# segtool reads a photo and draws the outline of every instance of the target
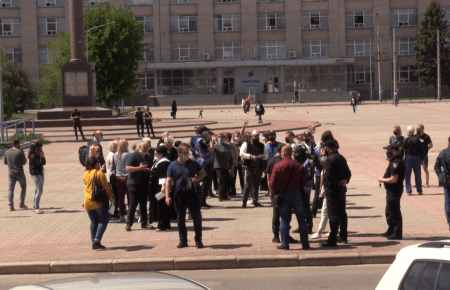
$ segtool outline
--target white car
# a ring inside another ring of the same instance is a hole
[[[435,241],[409,246],[403,249],[398,253],[394,262],[389,268],[377,286],[376,290],[388,290],[392,289],[409,290],[450,290],[450,240],[444,240],[442,241]]]

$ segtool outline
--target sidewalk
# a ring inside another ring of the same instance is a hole
[[[89,218],[81,206],[83,201],[83,167],[78,163],[77,143],[54,143],[44,147],[47,159],[45,184],[41,204],[45,214],[36,216],[31,210],[17,210],[11,213],[7,209],[7,166],[0,166],[0,203],[5,208],[0,213],[0,273],[76,272],[89,271],[113,271],[152,269],[185,269],[265,267],[308,265],[326,265],[372,263],[389,263],[401,248],[424,241],[449,238],[448,226],[445,219],[443,189],[437,187],[437,179],[432,169],[438,152],[445,147],[450,130],[448,106],[442,103],[414,104],[395,106],[363,105],[355,115],[350,107],[311,106],[307,108],[266,108],[267,112],[263,119],[272,122],[319,122],[323,125],[317,129],[316,141],[324,130],[331,130],[341,146],[340,152],[347,158],[352,174],[347,196],[347,211],[349,218],[349,245],[340,245],[335,249],[323,249],[317,244],[325,239],[310,241],[312,250],[302,251],[300,244],[291,244],[291,251],[279,251],[271,241],[272,237],[271,227],[272,211],[268,198],[261,198],[263,208],[241,208],[241,194],[229,201],[220,202],[216,199],[209,199],[208,203],[214,206],[211,210],[203,210],[203,242],[206,248],[199,250],[194,247],[192,222],[188,220],[189,248],[177,249],[178,239],[176,223],[172,223],[173,230],[166,232],[143,230],[136,223],[130,233],[124,230],[125,225],[111,220],[102,242],[109,248],[105,251],[92,251],[90,247]],[[384,173],[387,166],[385,153],[382,149],[392,133],[392,126],[400,124],[405,132],[407,125],[425,124],[425,132],[432,137],[434,148],[429,152],[430,188],[424,188],[424,195],[402,196],[402,209],[404,225],[404,239],[400,241],[388,241],[378,235],[387,229],[384,215],[385,201],[385,191],[378,186],[377,178]],[[224,122],[232,118],[235,122],[254,117],[245,115],[237,108],[231,116],[216,114],[211,110],[205,110],[205,119]],[[26,203],[31,207],[34,187],[26,165],[26,175],[28,185]],[[191,112],[180,111],[179,118],[187,118]],[[317,230],[320,213],[314,220],[314,230]],[[14,202],[18,203],[19,188],[17,184]],[[279,131],[277,140],[283,141],[284,137],[283,131]],[[103,148],[106,155],[108,145],[104,142]],[[297,223],[292,220],[291,225],[294,230]]]

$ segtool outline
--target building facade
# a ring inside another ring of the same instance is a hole
[[[149,51],[142,52],[144,59],[139,66],[142,95],[199,95],[208,94],[225,95],[230,94],[293,93],[295,84],[301,91],[317,92],[362,91],[367,98],[371,88],[375,99],[378,90],[377,45],[377,29],[380,35],[381,85],[386,92],[392,90],[393,71],[392,42],[393,29],[396,29],[398,85],[399,89],[417,89],[419,85],[414,73],[414,47],[419,24],[429,4],[429,0],[330,0],[326,1],[278,0],[109,0],[112,5],[130,7],[137,21],[143,21],[146,35],[144,42]],[[4,45],[11,60],[16,60],[33,79],[37,76],[39,64],[48,64],[47,43],[60,31],[70,29],[69,0],[0,0],[0,44]],[[84,5],[104,5],[104,0],[84,0]],[[450,12],[450,0],[441,0],[441,6]]]

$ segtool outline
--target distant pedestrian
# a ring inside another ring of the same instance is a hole
[[[73,112],[71,114],[71,119],[73,119],[73,126],[75,133],[76,139],[78,142],[78,137],[77,128],[79,130],[83,140],[87,140],[86,139],[83,134],[82,128],[80,120],[82,117],[81,113],[75,108]]]
[[[448,147],[440,152],[435,162],[434,169],[438,177],[444,171],[444,184],[443,184],[445,200],[445,213],[448,225],[450,231],[450,137],[448,137]]]
[[[140,108],[139,106],[136,111],[134,117],[135,117],[136,125],[138,136],[139,137],[144,137],[144,117],[143,113]],[[140,130],[141,128],[141,132],[140,134]]]
[[[244,115],[246,115],[247,111],[247,109],[246,100],[243,98],[242,97],[241,106],[243,107]]]
[[[203,115],[203,109],[201,108],[200,107],[199,114],[198,118],[203,118],[202,113]]]
[[[44,152],[42,149],[43,145],[40,141],[35,141],[31,146],[28,153],[29,164],[29,168],[32,179],[35,185],[35,191],[33,199],[33,209],[36,214],[41,214],[44,212],[40,207],[40,200],[43,192],[44,178],[44,165],[46,165],[46,161]]]
[[[84,191],[84,202],[83,207],[86,209],[91,222],[90,228],[92,247],[93,250],[101,250],[106,248],[101,243],[102,238],[110,219],[109,210],[109,202],[100,203],[92,200],[94,179],[98,188],[103,188],[105,191],[110,201],[113,202],[113,198],[111,190],[105,175],[101,170],[99,170],[100,165],[96,157],[89,157],[86,163],[86,170],[83,177],[85,186]]]
[[[389,145],[396,144],[400,147],[400,151],[402,149],[405,138],[406,137],[402,136],[402,131],[400,126],[397,125],[393,127],[393,136],[391,136],[388,142]]]
[[[258,124],[263,123],[262,119],[262,115],[266,114],[265,113],[265,110],[263,104],[262,105],[261,100],[258,100],[258,101],[255,107],[255,112],[258,117]]]
[[[359,92],[356,99],[357,107],[357,111],[359,111],[359,107],[361,104],[361,96]]]
[[[356,101],[354,97],[355,96],[352,96],[351,103],[352,109],[353,107],[353,112],[356,113]]]
[[[250,110],[251,100],[250,95],[249,95],[246,100],[246,107],[247,105],[246,111],[249,112]]]
[[[150,136],[150,132],[149,128],[150,128],[153,136],[153,138],[157,138],[156,137],[154,133],[153,124],[152,126],[153,119],[152,114],[147,106],[147,109],[144,115],[145,119],[145,123],[148,135],[149,138]]]
[[[238,105],[237,98],[237,93],[234,93],[234,105]]]
[[[416,128],[417,136],[421,142],[424,153],[424,158],[422,163],[422,167],[424,171],[425,175],[426,183],[424,187],[428,188],[429,186],[429,181],[428,160],[428,154],[429,150],[433,148],[433,144],[431,139],[429,135],[425,133],[424,132],[424,127],[422,124],[418,124]]]
[[[175,100],[174,100],[172,104],[172,115],[173,119],[176,119],[177,108],[177,104]]]
[[[21,148],[20,141],[16,139],[13,142],[13,147],[7,151],[4,156],[4,164],[8,166],[8,170],[9,188],[8,195],[9,207],[10,211],[14,211],[14,191],[16,183],[18,181],[21,187],[20,202],[19,207],[23,209],[29,208],[25,205],[26,187],[26,179],[23,168],[27,161],[24,153]]]
[[[298,90],[295,90],[294,97],[294,103],[297,103],[298,101]]]
[[[394,102],[395,106],[397,106],[399,102],[399,93],[398,92],[394,92]]]
[[[406,176],[405,177],[406,191],[408,195],[412,195],[411,178],[411,174],[414,170],[415,179],[418,195],[423,195],[422,189],[421,172],[421,168],[420,168],[424,158],[424,152],[420,140],[414,133],[415,130],[413,126],[409,126],[407,130],[407,137],[404,141],[402,148],[400,152],[400,156],[402,159],[405,155],[404,161],[405,161]]]

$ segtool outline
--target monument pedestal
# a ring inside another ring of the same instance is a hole
[[[114,109],[104,108],[100,107],[65,107],[61,108],[57,108],[44,110],[39,110],[37,114],[37,120],[53,120],[70,119],[71,113],[77,108],[82,115],[82,119],[90,119],[107,118],[118,117],[120,113],[120,108]]]

